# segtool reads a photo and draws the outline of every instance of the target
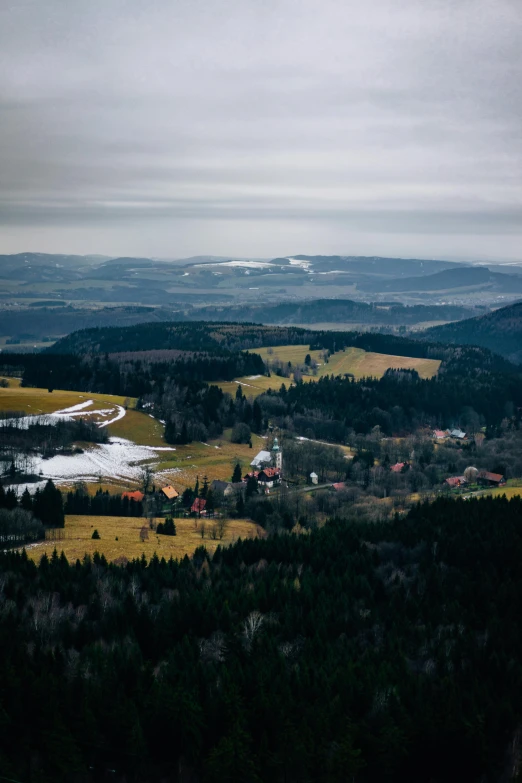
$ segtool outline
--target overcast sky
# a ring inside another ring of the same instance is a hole
[[[0,253],[27,251],[178,257],[202,253],[259,257],[300,253],[330,253],[482,259],[522,260],[522,0],[171,0],[3,0],[0,4]]]

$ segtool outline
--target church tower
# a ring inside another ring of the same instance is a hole
[[[272,460],[273,466],[282,472],[282,451],[279,445],[278,438],[275,436],[272,449]]]

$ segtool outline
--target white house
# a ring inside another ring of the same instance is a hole
[[[310,477],[311,483],[317,485],[318,483],[318,475],[314,472],[313,471],[310,475]]]

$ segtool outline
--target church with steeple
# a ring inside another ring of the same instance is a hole
[[[266,450],[260,451],[254,458],[251,463],[252,470],[246,477],[253,476],[257,479],[259,484],[269,489],[281,482],[283,465],[283,458],[282,449],[276,436],[270,451]]]

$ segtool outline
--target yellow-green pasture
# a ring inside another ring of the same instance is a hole
[[[389,368],[415,369],[422,378],[431,378],[438,372],[441,362],[440,360],[418,358],[367,352],[359,348],[349,347],[330,356],[328,362],[324,362],[320,351],[310,351],[308,345],[287,345],[255,350],[266,362],[278,359],[285,364],[289,362],[293,365],[302,365],[308,352],[318,365],[316,375],[303,375],[303,382],[313,382],[326,375],[340,376],[346,373],[352,374],[357,380],[366,377],[381,378]],[[255,397],[269,389],[278,390],[283,382],[288,386],[292,378],[285,379],[274,374],[270,377],[245,376],[229,382],[216,383],[223,391],[235,395],[239,384],[245,396]]]
[[[138,558],[144,553],[148,560],[157,552],[158,557],[172,558],[181,558],[194,552],[197,547],[203,545],[212,553],[218,545],[229,545],[239,538],[254,538],[263,532],[254,524],[246,519],[228,520],[222,540],[212,538],[212,530],[217,520],[186,518],[175,520],[177,535],[172,537],[157,534],[148,528],[148,522],[145,518],[127,517],[93,516],[67,515],[65,520],[64,539],[50,539],[27,549],[28,555],[37,563],[45,552],[49,557],[56,547],[58,553],[64,552],[69,561],[73,562],[78,558],[82,559],[85,554],[93,555],[97,551],[111,561],[123,556],[129,559]],[[140,532],[145,524],[147,528],[147,538],[142,542]],[[92,534],[96,528],[101,538],[92,540]],[[204,525],[204,538],[202,534],[202,525]],[[158,523],[164,518],[157,518]]]
[[[518,496],[522,496],[522,479],[518,478],[513,479],[509,479],[505,485],[500,487],[490,487],[473,494],[483,496],[487,496],[500,497],[504,495],[509,499]]]
[[[49,394],[48,389],[25,387],[16,384],[17,379],[9,379],[10,388],[0,388],[0,411],[20,411],[31,415],[48,414],[92,400],[94,405],[89,406],[85,411],[106,410],[111,406],[119,405],[123,406],[127,398],[121,396],[83,392],[55,390]],[[135,400],[130,400],[131,407],[135,404]]]

